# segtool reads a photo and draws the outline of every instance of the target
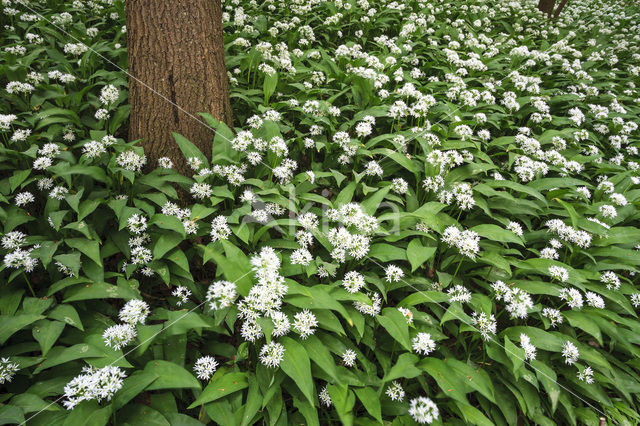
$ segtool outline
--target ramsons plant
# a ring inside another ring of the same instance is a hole
[[[236,128],[231,129],[204,113],[201,118],[216,131],[210,160],[181,135],[174,136],[194,172],[191,178],[177,174],[168,157],[149,165],[141,148],[125,138],[128,113],[124,13],[122,0],[3,0],[0,207],[2,259],[0,272],[0,418],[4,423],[39,424],[354,424],[598,424],[600,416],[612,424],[637,424],[640,389],[640,289],[636,273],[640,262],[640,191],[638,119],[640,111],[640,16],[637,6],[621,1],[572,0],[557,21],[548,21],[533,2],[341,0],[224,1],[224,28]]]

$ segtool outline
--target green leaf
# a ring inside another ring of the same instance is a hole
[[[326,373],[336,382],[340,382],[341,380],[338,374],[335,363],[330,351],[327,348],[315,335],[312,335],[301,341],[302,344],[305,348],[310,358]]]
[[[452,373],[451,367],[445,362],[437,358],[429,357],[422,360],[417,366],[425,371],[433,377],[445,396],[466,404],[468,403],[465,395],[467,391],[467,386],[462,375]]]
[[[208,166],[209,162],[205,155],[191,142],[183,136],[178,133],[172,132],[172,134],[177,144],[184,156],[186,161],[190,158],[194,157],[200,160],[204,164]]]
[[[163,360],[152,360],[147,363],[144,369],[145,372],[159,376],[157,380],[156,380],[148,386],[148,390],[189,388],[200,389],[201,386],[198,380],[188,371],[184,368],[174,363]]]
[[[78,277],[81,264],[81,253],[77,252],[67,254],[63,254],[54,256],[54,259],[62,264],[71,270],[75,277]]]
[[[311,404],[314,405],[315,396],[314,385],[312,377],[309,358],[304,347],[294,340],[288,337],[283,337],[278,341],[284,346],[285,350],[284,357],[280,364],[280,368],[289,376],[303,393]]]
[[[407,351],[411,351],[411,342],[409,334],[408,325],[406,320],[400,311],[396,308],[384,308],[382,315],[376,316],[376,320],[386,329],[390,336],[400,343]]]
[[[77,328],[82,331],[84,331],[83,325],[77,312],[73,306],[69,305],[62,304],[57,306],[48,314],[48,318],[52,318],[70,325]]]
[[[379,243],[371,245],[369,252],[367,256],[378,260],[383,262],[387,262],[399,260],[407,260],[407,256],[406,252],[403,248],[384,243]]]
[[[55,343],[65,327],[65,323],[59,321],[39,320],[34,326],[32,330],[33,337],[40,345],[43,357],[44,357]]]
[[[365,387],[363,388],[355,388],[354,391],[358,398],[362,403],[369,414],[381,423],[383,423],[381,410],[380,399],[378,395],[375,390],[370,387]]]
[[[353,408],[355,404],[355,397],[352,391],[348,389],[348,386],[343,384],[337,384],[335,385],[328,385],[328,391],[333,404],[340,420],[343,425],[353,425],[354,417]]]
[[[265,104],[268,104],[271,96],[275,91],[278,81],[278,74],[277,72],[271,75],[265,73],[263,88],[264,98]]]
[[[144,390],[160,376],[156,373],[148,371],[142,371],[138,370],[124,380],[122,387],[115,395],[113,400],[114,410],[118,410],[132,400]]]
[[[412,268],[412,272],[419,268],[425,262],[433,257],[436,251],[437,247],[427,247],[423,246],[419,238],[413,238],[409,243],[407,247],[406,254]]]
[[[98,241],[80,238],[70,238],[63,241],[70,247],[78,250],[85,255],[102,267],[103,266],[99,243]]]
[[[174,248],[184,240],[184,236],[178,233],[174,232],[163,232],[160,236],[156,241],[154,245],[152,250],[154,259],[161,259],[166,253],[170,251]]]
[[[135,298],[139,298],[139,294],[128,286],[124,285],[115,286],[104,282],[98,282],[81,286],[77,286],[70,289],[65,293],[65,298],[63,303],[67,303],[80,300],[96,299],[115,298],[128,300]]]
[[[201,394],[188,408],[191,409],[210,402],[214,401],[230,394],[248,387],[247,374],[246,372],[226,372],[221,370],[216,373]]]
[[[508,230],[496,225],[490,224],[481,224],[470,229],[476,232],[482,237],[486,238],[491,241],[495,241],[507,243],[513,243],[525,246],[521,238],[515,235],[512,231]]]
[[[160,228],[176,232],[180,234],[184,238],[186,238],[186,234],[183,223],[177,217],[161,214],[156,214],[151,217],[149,221],[149,225],[154,225]]]
[[[419,360],[417,356],[411,353],[402,353],[392,368],[387,372],[382,380],[383,383],[400,378],[407,378],[409,379],[417,377],[421,375],[422,371],[415,366]]]
[[[28,325],[34,323],[34,322],[44,318],[42,315],[26,314],[21,315],[0,315],[0,345],[3,345],[12,335]]]

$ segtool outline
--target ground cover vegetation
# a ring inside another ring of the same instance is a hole
[[[127,57],[124,3],[116,0],[3,0],[0,108],[0,224],[2,229],[0,279],[0,420],[35,425],[350,424],[597,424],[601,416],[611,424],[637,424],[640,389],[640,292],[637,269],[640,264],[640,188],[638,118],[640,111],[640,13],[632,2],[571,0],[555,21],[538,10],[535,2],[341,0],[223,1],[225,45],[234,121],[232,129],[203,113],[198,119],[216,129],[212,152],[204,154],[179,133],[174,137],[194,173],[178,175],[168,157],[151,164],[137,142],[127,140]]]

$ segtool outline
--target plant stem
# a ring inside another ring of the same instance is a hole
[[[33,297],[37,297],[35,293],[27,276],[25,272],[23,272],[23,275],[27,283]]]
[[[461,258],[458,264],[453,277],[452,280],[456,277],[457,274],[463,260],[463,258]]]

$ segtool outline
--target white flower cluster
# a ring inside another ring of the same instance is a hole
[[[442,241],[449,245],[458,249],[461,254],[474,260],[480,249],[479,244],[480,237],[476,232],[469,230],[460,231],[456,226],[452,225],[445,229],[442,235]]]
[[[410,404],[409,413],[414,420],[418,423],[425,424],[429,424],[438,419],[439,415],[439,410],[435,403],[430,399],[422,396],[411,400]]]
[[[545,225],[550,231],[558,235],[561,240],[572,243],[582,248],[587,248],[591,245],[592,237],[587,231],[579,230],[565,224],[561,219],[553,219],[546,222]]]
[[[109,366],[98,369],[91,367],[87,367],[83,368],[83,374],[76,377],[66,384],[64,391],[66,399],[63,403],[67,409],[72,409],[81,402],[94,399],[98,402],[105,400],[109,401],[117,391],[122,388],[123,381],[126,375],[119,367]]]
[[[482,311],[481,313],[473,312],[472,317],[472,323],[478,330],[482,336],[485,341],[491,340],[491,334],[495,335],[497,330],[497,325],[496,320],[493,314],[488,315]]]
[[[4,357],[0,359],[0,384],[5,384],[3,383],[11,382],[16,372],[19,371],[19,364],[11,361],[9,358]]]
[[[139,323],[144,324],[150,312],[148,304],[142,300],[132,299],[125,304],[121,309],[119,313],[119,319],[125,323],[115,325],[108,328],[103,332],[103,337],[106,346],[112,347],[115,351],[130,344],[137,336],[137,332],[135,326]]]
[[[210,356],[204,356],[197,359],[195,363],[193,368],[196,373],[198,378],[202,380],[208,380],[212,377],[218,366],[218,362],[214,358]]]
[[[497,281],[491,285],[491,286],[496,293],[496,299],[504,301],[506,305],[505,308],[510,314],[512,318],[518,318],[523,319],[527,318],[529,310],[533,309],[533,301],[529,293],[517,287],[510,287],[501,281]]]
[[[222,309],[232,305],[237,296],[236,288],[236,284],[226,281],[218,281],[211,284],[208,289],[206,296],[206,301],[209,302],[209,307],[213,310]]]

